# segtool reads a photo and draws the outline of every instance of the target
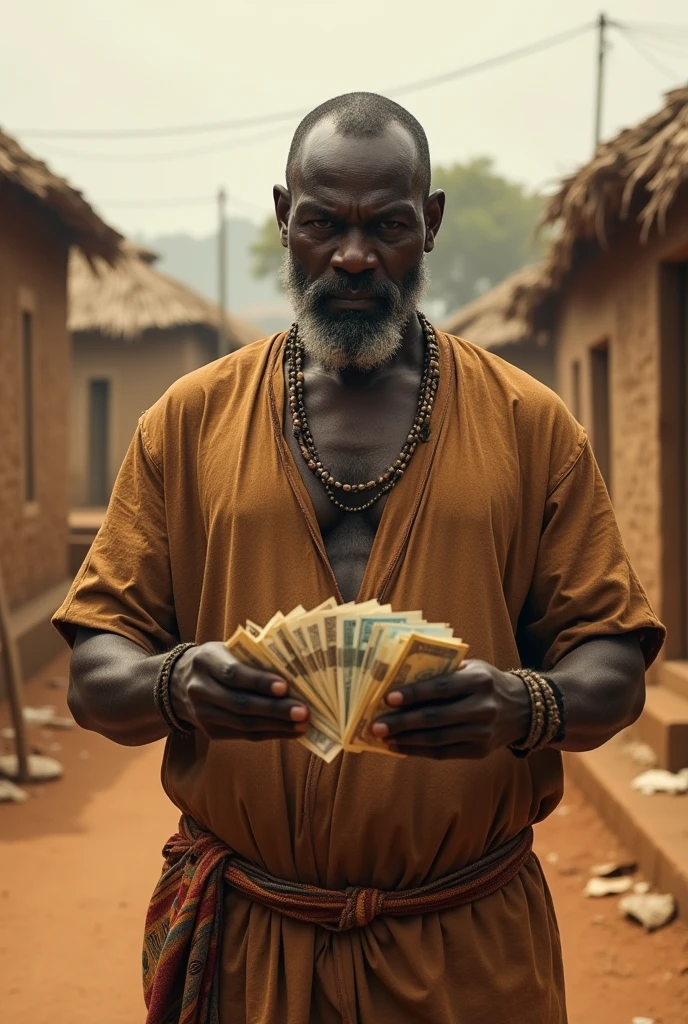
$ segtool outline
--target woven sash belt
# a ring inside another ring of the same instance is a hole
[[[153,895],[147,915],[143,954],[144,995],[148,1009],[147,1024],[218,1024],[218,972],[225,885],[244,896],[286,916],[336,931],[366,926],[379,916],[419,915],[465,905],[491,895],[515,877],[530,856],[534,834],[530,827],[472,864],[421,887],[393,892],[364,887],[349,887],[344,892],[278,879],[236,854],[216,836],[202,829],[191,817],[183,815],[177,832],[162,849],[166,865]]]

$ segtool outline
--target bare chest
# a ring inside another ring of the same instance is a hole
[[[338,393],[330,382],[314,379],[310,388],[306,380],[305,397],[309,426],[322,463],[336,480],[353,485],[376,479],[393,466],[406,439],[415,414],[418,397],[418,383],[414,374],[400,375],[395,387]],[[358,595],[375,536],[388,496],[384,495],[368,508],[360,512],[344,510],[332,502],[323,484],[308,467],[293,433],[291,411],[285,398],[284,419],[284,435],[309,495],[330,563],[344,600],[354,600]],[[379,492],[336,489],[336,499],[351,509],[364,504]]]

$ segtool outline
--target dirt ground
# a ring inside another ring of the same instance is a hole
[[[160,848],[176,826],[176,813],[159,786],[160,743],[146,748],[122,748],[81,730],[31,730],[32,745],[62,761],[66,772],[62,781],[31,788],[31,797],[25,804],[0,804],[0,1018],[19,1024],[144,1024],[139,953],[144,912],[160,867]],[[565,951],[570,1024],[631,1024],[634,1017],[652,1018],[657,1024],[685,1024],[688,1020],[688,930],[679,921],[651,935],[619,918],[615,898],[587,900],[580,894],[592,864],[624,856],[614,837],[574,788],[568,787],[563,803],[555,814],[537,829],[537,848],[554,894]],[[65,707],[65,687],[50,687],[49,680],[66,675],[66,656],[27,685],[26,704]]]

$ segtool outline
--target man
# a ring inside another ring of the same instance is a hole
[[[534,855],[495,883],[489,869],[558,804],[562,791],[561,751],[596,747],[635,719],[643,706],[644,670],[660,649],[663,633],[627,560],[607,495],[584,432],[553,394],[523,373],[464,341],[435,333],[415,311],[444,209],[444,195],[430,190],[430,162],[424,130],[402,107],[373,94],[355,93],[332,100],[313,111],[297,129],[288,158],[287,187],[275,187],[277,222],[286,254],[284,276],[299,326],[183,377],[142,418],[117,482],[103,528],[55,623],[74,648],[69,704],[79,724],[128,745],[166,738],[164,788],[186,818],[165,852],[169,865],[152,903],[143,958],[150,1021],[398,1024],[562,1024],[566,1019],[558,932],[546,884]],[[308,711],[275,675],[238,664],[222,645],[240,622],[265,622],[278,610],[315,606],[333,594],[340,600],[379,598],[400,610],[421,609],[428,620],[447,622],[470,644],[472,659],[451,677],[429,680],[392,696],[374,731],[404,758],[345,753],[327,766],[293,741],[308,727]],[[557,742],[520,759],[510,750],[531,732],[531,692],[513,671],[521,664],[544,671],[565,712]],[[368,909],[358,918],[359,896],[376,901],[421,887],[420,911],[393,916]],[[445,894],[469,869],[473,898],[435,909],[425,886]],[[354,917],[324,928],[312,909],[327,901],[356,905]]]

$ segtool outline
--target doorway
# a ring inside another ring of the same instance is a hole
[[[109,475],[110,424],[110,382],[106,380],[91,380],[89,384],[88,403],[88,504],[93,507],[106,506],[110,498]]]
[[[590,350],[590,371],[592,410],[592,440],[595,457],[610,495],[612,491],[611,480],[611,433],[609,347],[608,342],[604,341]]]
[[[662,264],[660,275],[660,391],[659,424],[661,485],[661,616],[668,630],[665,655],[669,659],[688,659],[688,261]]]

